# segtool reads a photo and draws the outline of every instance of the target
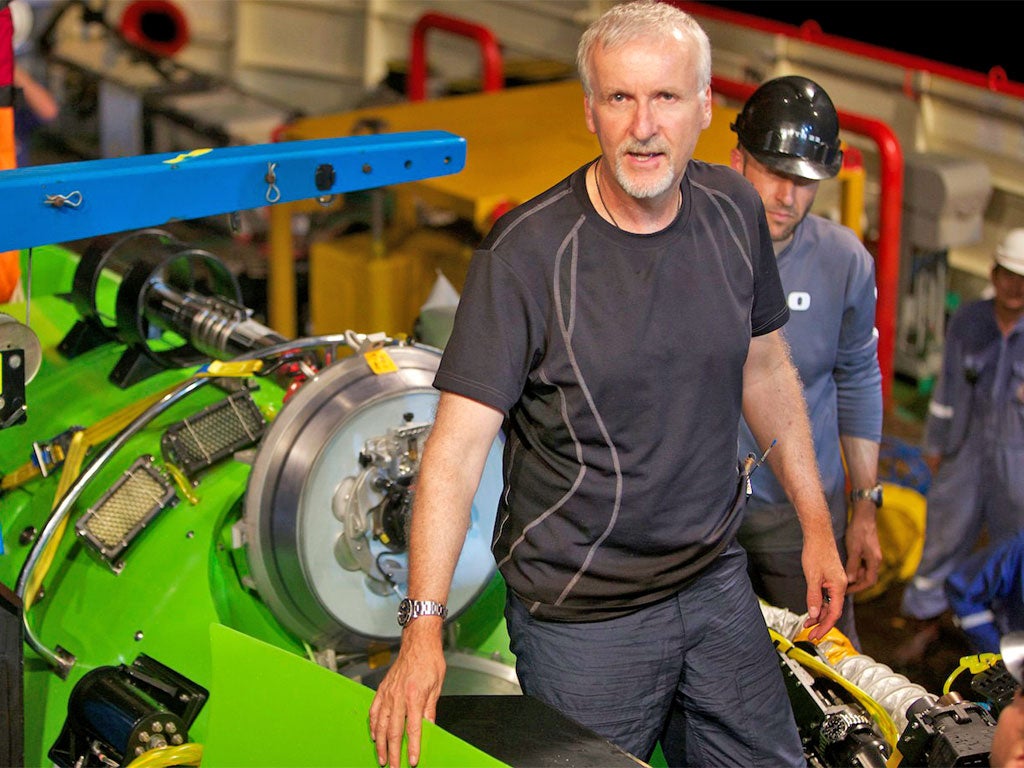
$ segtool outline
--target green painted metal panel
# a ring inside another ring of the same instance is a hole
[[[143,653],[211,691],[211,698],[190,729],[190,739],[210,746],[205,765],[374,765],[365,724],[371,689],[310,661],[305,643],[287,631],[246,581],[245,557],[235,538],[251,466],[230,457],[199,475],[194,504],[186,498],[159,513],[124,553],[124,568],[117,572],[74,534],[73,522],[103,495],[140,455],[161,456],[160,439],[168,426],[225,397],[216,387],[203,387],[138,432],[84,487],[42,585],[45,593],[29,610],[28,622],[43,645],[71,653],[76,661],[62,678],[27,646],[25,653],[25,753],[27,765],[50,765],[47,755],[68,716],[68,700],[77,682],[93,668],[129,664]],[[196,369],[163,370],[122,390],[107,379],[125,348],[117,342],[103,343],[71,359],[56,352],[59,343],[79,319],[74,305],[60,296],[70,290],[77,256],[58,247],[34,249],[33,275],[46,290],[32,295],[31,324],[43,350],[39,372],[26,389],[28,417],[25,423],[0,431],[0,478],[30,463],[34,443],[46,443],[72,426],[87,427],[191,377]],[[0,558],[0,580],[13,589],[38,536],[57,502],[59,471],[47,477],[36,476],[0,496],[0,514],[4,551]],[[452,626],[453,649],[465,659],[512,668],[503,618],[504,586],[497,575],[480,597]],[[453,736],[431,725],[427,730],[423,765],[501,765]],[[273,379],[260,379],[253,398],[270,419],[280,408],[285,393]],[[315,721],[302,707],[323,713],[324,738],[315,744],[297,734]],[[279,753],[263,742],[272,721],[287,725],[291,738],[282,733]],[[0,310],[24,321],[25,305],[4,305]],[[253,762],[269,754],[283,759],[289,748],[297,762]],[[468,673],[488,677],[490,670],[469,665]],[[243,694],[238,687],[248,685],[269,695]],[[292,686],[288,694],[274,690],[276,683]],[[236,729],[238,741],[222,741]],[[245,734],[253,745],[237,746]],[[345,726],[336,714],[349,711]]]
[[[367,687],[226,627],[215,625],[210,629],[213,660],[213,682],[216,693],[209,701],[210,725],[204,742],[203,767],[242,766],[249,768],[280,768],[285,765],[318,768],[368,767],[376,765],[376,754],[368,730],[368,712],[374,693]],[[492,768],[506,765],[431,723],[424,723],[420,768]]]

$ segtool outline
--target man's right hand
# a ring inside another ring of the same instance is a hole
[[[504,417],[501,411],[465,397],[442,391],[429,438],[425,446],[417,482],[409,536],[409,593],[445,603],[471,519],[471,507],[488,455]],[[370,734],[375,743],[379,765],[400,766],[403,735],[407,735],[407,749],[410,766],[418,765],[423,720],[435,722],[436,708],[446,670],[442,638],[442,617],[426,615],[411,620],[404,628],[399,654],[379,686],[370,709]]]
[[[400,765],[403,734],[408,736],[407,751],[410,766],[416,766],[419,760],[423,719],[435,723],[437,701],[440,695],[446,669],[441,630],[443,621],[440,617],[424,616],[414,620],[404,628],[399,655],[378,687],[369,712],[370,735],[375,744],[379,765],[389,764],[391,768],[396,768]]]

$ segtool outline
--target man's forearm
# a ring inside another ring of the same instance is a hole
[[[879,445],[878,441],[847,435],[840,437],[847,472],[852,488],[867,488],[873,486],[877,481],[879,450]]]
[[[442,394],[433,426],[427,441],[416,485],[410,532],[409,563],[409,597],[446,602],[455,570],[471,520],[472,504],[489,451],[502,420],[501,413],[473,401],[454,395]]]
[[[831,518],[821,484],[805,402],[797,372],[790,359],[787,346],[781,336],[773,340],[761,337],[753,342],[745,371],[744,400],[744,416],[759,444],[765,447],[777,441],[768,458],[771,469],[797,510],[805,538],[832,537]]]

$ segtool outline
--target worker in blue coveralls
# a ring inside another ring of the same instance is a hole
[[[945,591],[954,615],[954,621],[967,636],[974,650],[979,653],[999,653],[1001,637],[1010,632],[1024,631],[1024,530],[1010,538],[1001,540],[972,554],[952,572],[946,580]]]
[[[739,140],[731,155],[730,164],[753,184],[764,202],[769,229],[791,317],[784,331],[804,388],[817,459],[839,550],[844,557],[849,584],[843,613],[836,627],[859,649],[851,595],[876,583],[882,558],[875,516],[882,501],[877,475],[883,416],[882,389],[875,328],[876,286],[874,260],[851,229],[810,212],[821,181],[836,176],[842,163],[837,112],[827,92],[807,77],[785,76],[765,82],[749,97],[732,126]],[[748,553],[748,569],[758,595],[767,602],[802,615],[807,609],[807,586],[801,566],[802,534],[794,507],[770,468],[755,474],[738,539]],[[769,446],[758,445],[744,421],[740,434],[740,457],[763,454]]]
[[[946,334],[942,367],[930,402],[923,447],[924,458],[933,466],[933,477],[927,497],[925,538],[921,562],[902,596],[902,611],[909,618],[934,622],[919,629],[919,635],[931,630],[931,639],[938,635],[937,619],[950,607],[943,587],[947,578],[976,548],[984,530],[990,545],[1011,537],[1024,528],[1024,229],[1013,229],[996,248],[990,275],[994,295],[964,305],[951,317]]]

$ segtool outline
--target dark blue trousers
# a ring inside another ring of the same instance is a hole
[[[660,737],[664,740],[666,759],[691,766],[731,766],[775,768],[806,765],[778,659],[746,571],[746,554],[735,543],[677,595],[620,618],[594,622],[567,623],[535,620],[516,596],[508,595],[506,619],[522,691],[541,700],[640,759],[648,762]],[[662,734],[677,696],[681,705],[672,721],[673,733]]]

